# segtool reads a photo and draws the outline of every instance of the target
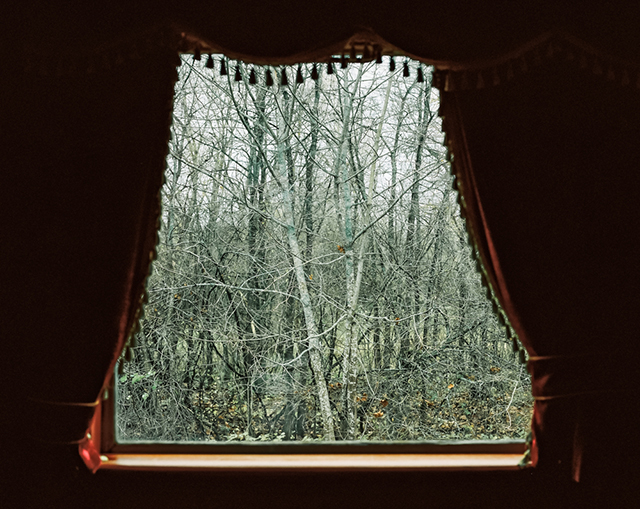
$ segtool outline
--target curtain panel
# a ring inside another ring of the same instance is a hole
[[[23,436],[49,443],[73,443],[82,440],[100,397],[106,378],[135,326],[155,243],[159,209],[159,195],[168,143],[177,57],[175,50],[155,44],[145,53],[106,68],[86,61],[58,72],[45,67],[26,70],[24,59],[5,59],[0,116],[0,131],[3,137],[0,179],[1,250],[0,335],[3,339],[2,386],[11,408],[19,408],[30,416],[28,429],[15,429],[10,412],[3,412],[3,422],[18,444]]]
[[[633,429],[639,412],[635,388],[638,371],[635,360],[638,348],[634,335],[638,304],[640,240],[637,233],[640,178],[637,169],[640,151],[636,141],[640,135],[640,88],[629,83],[624,85],[576,62],[568,62],[565,54],[541,61],[539,66],[501,86],[442,93],[442,112],[467,220],[496,294],[530,357],[529,364],[535,401],[532,427],[535,444],[533,463],[541,469],[580,479],[597,479],[613,471],[632,476],[638,442]]]
[[[3,358],[2,382],[10,402],[19,402],[32,417],[31,430],[15,430],[4,415],[3,427],[18,436],[39,435],[45,442],[81,442],[108,374],[135,328],[156,236],[159,191],[169,135],[171,105],[178,49],[220,51],[249,62],[277,65],[325,59],[348,48],[355,34],[362,33],[386,52],[409,55],[437,67],[446,132],[466,218],[494,296],[502,303],[510,323],[530,355],[535,403],[533,464],[577,479],[594,478],[621,462],[632,472],[638,439],[633,429],[639,408],[628,392],[635,389],[635,312],[638,308],[637,171],[640,128],[640,36],[638,7],[603,6],[577,10],[547,2],[499,2],[471,7],[462,2],[307,2],[303,7],[291,0],[271,2],[156,2],[111,2],[97,9],[78,2],[25,7],[16,1],[7,7],[1,34],[5,51],[0,120],[6,147],[1,155],[0,212],[3,218],[0,309],[2,338],[8,338]]]

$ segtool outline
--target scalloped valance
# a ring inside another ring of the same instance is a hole
[[[604,72],[608,72],[607,63],[632,67],[640,65],[640,34],[628,28],[640,24],[640,12],[636,6],[611,4],[578,8],[549,1],[499,2],[471,5],[467,2],[404,0],[396,3],[380,0],[348,2],[333,0],[305,3],[303,9],[296,1],[286,0],[258,3],[251,0],[224,2],[193,0],[182,2],[144,0],[134,3],[118,0],[101,6],[74,1],[61,5],[43,2],[28,9],[17,7],[7,9],[3,22],[5,28],[0,36],[13,56],[46,66],[50,62],[54,72],[62,72],[71,65],[57,60],[72,59],[77,69],[116,65],[124,59],[141,57],[158,46],[175,44],[175,35],[185,34],[191,44],[184,45],[227,54],[231,58],[257,64],[282,65],[321,60],[332,54],[347,53],[354,43],[371,42],[385,53],[404,54],[440,68],[455,71],[490,67],[491,63],[506,63],[541,43],[552,41],[562,49],[573,45],[578,59],[582,53],[603,57]],[[556,50],[543,47],[542,54]]]

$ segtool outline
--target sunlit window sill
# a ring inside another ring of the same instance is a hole
[[[453,471],[458,470],[517,470],[522,454],[268,454],[143,454],[117,453],[103,455],[101,469],[121,470],[212,471],[283,471],[287,472],[300,471],[363,471],[392,470],[405,471],[428,470]]]

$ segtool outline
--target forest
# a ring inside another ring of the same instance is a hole
[[[118,440],[207,441],[376,441],[525,438],[531,417],[532,399],[529,377],[484,287],[460,210],[438,116],[438,91],[431,87],[431,68],[403,59],[345,65],[327,63],[275,68],[246,65],[220,56],[196,58],[184,55],[175,89],[172,132],[164,183],[157,255],[147,282],[148,298],[129,360],[121,359],[116,379],[116,427]]]

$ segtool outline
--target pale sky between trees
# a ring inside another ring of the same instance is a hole
[[[320,80],[310,79],[311,65],[303,66],[304,84],[295,83],[296,67],[288,68],[289,85],[280,85],[279,69],[271,69],[275,85],[265,86],[265,68],[255,67],[257,85],[248,84],[251,66],[240,64],[243,81],[234,82],[235,63],[229,63],[229,76],[219,76],[219,56],[214,71],[185,55],[175,90],[174,119],[164,187],[158,257],[148,284],[149,299],[131,363],[125,363],[119,382],[117,429],[122,440],[407,440],[524,438],[529,426],[532,402],[528,373],[518,362],[480,282],[452,186],[438,111],[438,92],[430,87],[431,71],[424,66],[425,82],[416,81],[416,62],[411,62],[411,76],[403,77],[401,63],[392,74],[387,63],[355,64],[327,76],[325,64],[318,66]]]

